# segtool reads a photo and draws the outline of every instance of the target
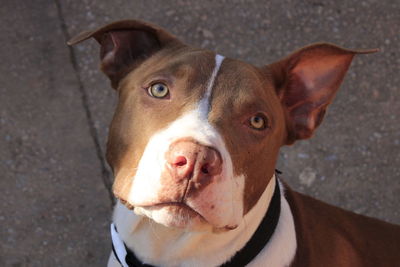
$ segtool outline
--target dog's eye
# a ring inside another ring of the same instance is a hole
[[[250,127],[257,130],[265,130],[263,129],[267,128],[267,118],[262,114],[257,114],[253,116],[252,116],[249,121]]]
[[[148,93],[152,96],[156,98],[163,98],[167,96],[169,92],[168,86],[162,83],[156,83],[152,85],[148,88]]]

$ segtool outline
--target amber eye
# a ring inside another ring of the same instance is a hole
[[[250,126],[255,129],[258,130],[262,130],[266,128],[267,126],[267,120],[265,116],[261,114],[257,114],[257,115],[252,116],[249,121]]]
[[[163,98],[167,96],[169,92],[168,86],[162,83],[156,83],[152,85],[148,88],[148,93],[152,96],[156,98]]]

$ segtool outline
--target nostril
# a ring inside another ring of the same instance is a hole
[[[201,172],[204,174],[208,174],[209,172],[209,165],[208,164],[204,164],[201,168]]]
[[[198,160],[203,163],[199,166],[201,174],[208,176],[212,176],[217,175],[221,172],[222,165],[222,161],[219,155],[215,150],[211,149],[208,149],[204,151],[203,159]]]
[[[178,166],[183,166],[187,164],[187,160],[186,157],[182,156],[177,156],[173,162],[172,161],[173,165]]]

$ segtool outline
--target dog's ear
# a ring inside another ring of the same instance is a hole
[[[68,41],[68,45],[73,45],[93,37],[100,44],[101,48],[100,52],[101,66],[102,71],[108,76],[111,81],[112,87],[116,89],[120,80],[131,70],[151,55],[163,48],[170,45],[183,45],[175,37],[159,27],[141,21],[133,20],[124,20],[109,24],[92,31],[85,31],[74,37]]]
[[[286,144],[292,144],[295,140],[304,139],[311,137],[315,130],[321,122],[328,106],[332,101],[349,67],[354,55],[370,53],[379,51],[377,49],[371,50],[349,50],[327,43],[321,43],[308,46],[301,49],[281,60],[265,67],[266,72],[271,76],[278,95],[285,110],[287,115],[288,137]]]

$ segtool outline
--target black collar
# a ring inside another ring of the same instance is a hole
[[[245,266],[253,260],[266,245],[269,241],[275,230],[280,216],[281,204],[280,189],[278,179],[276,179],[275,189],[269,206],[267,212],[254,234],[245,246],[239,251],[227,262],[221,265],[223,267],[241,267]],[[146,264],[141,262],[119,237],[115,225],[111,223],[112,245],[112,249],[115,257],[121,265],[123,267],[155,267],[152,265]],[[277,173],[281,173],[278,170]]]

